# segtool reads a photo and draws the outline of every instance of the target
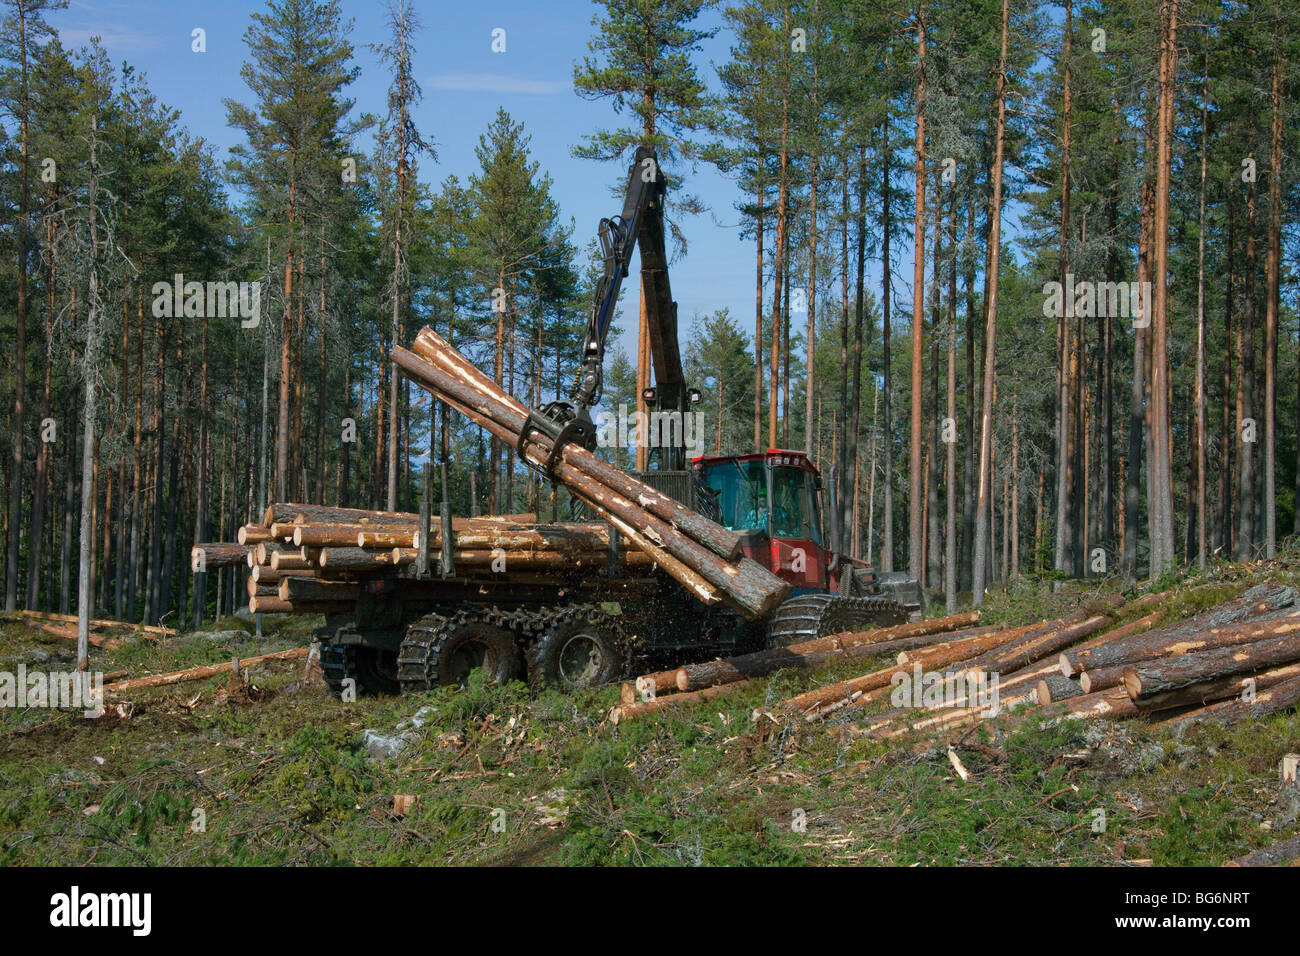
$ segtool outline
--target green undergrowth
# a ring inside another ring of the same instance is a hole
[[[1050,724],[1013,714],[980,724],[954,750],[969,778],[961,780],[944,746],[921,740],[876,741],[858,732],[859,714],[808,725],[752,718],[756,709],[885,663],[859,659],[802,671],[781,671],[715,699],[614,724],[606,716],[619,699],[617,687],[571,695],[478,683],[410,697],[375,697],[344,704],[303,678],[302,661],[275,662],[254,670],[251,687],[229,687],[225,677],[139,692],[131,715],[88,720],[75,713],[0,710],[0,864],[512,865],[1045,864],[1215,864],[1297,832],[1298,799],[1278,786],[1280,756],[1300,749],[1300,717],[1292,713],[1233,728],[1193,727],[1179,735],[1136,721]],[[1212,607],[1265,579],[1295,584],[1299,565],[1290,554],[1268,566],[1215,565],[1204,574],[1127,591],[1119,581],[1024,584],[992,594],[983,619],[1019,623],[1062,614],[1115,592],[1133,598],[1147,590],[1167,594],[1156,609],[1115,611],[1117,623],[1155,612],[1172,621]],[[303,632],[293,630],[233,641],[184,635],[157,642],[130,637],[116,650],[92,650],[95,669],[154,673],[302,644]],[[0,625],[0,670],[48,652],[48,669],[71,664],[70,643],[13,621]],[[408,736],[397,758],[368,758],[365,731]],[[417,714],[423,726],[397,728]]]

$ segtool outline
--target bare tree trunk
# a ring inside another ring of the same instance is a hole
[[[992,414],[994,379],[996,360],[996,327],[1002,195],[1002,172],[1006,115],[1006,67],[1009,33],[1009,1],[1003,0],[1001,14],[1001,35],[999,65],[997,76],[997,113],[994,160],[991,175],[989,269],[987,280],[985,349],[981,422],[979,477],[976,524],[973,602],[976,607],[983,605],[986,582],[986,565],[989,549],[990,486],[992,479]]]
[[[19,208],[15,232],[17,263],[15,338],[11,354],[14,362],[14,395],[10,437],[12,453],[8,492],[6,565],[5,578],[5,610],[13,611],[17,609],[18,577],[22,515],[22,488],[25,453],[26,328],[28,323],[28,268],[29,150],[28,123],[31,105],[29,99],[27,5],[21,2],[16,4],[17,20],[16,42],[19,59]],[[36,572],[29,568],[29,575]]]
[[[853,383],[850,400],[850,409],[846,417],[850,419],[844,448],[846,466],[854,469],[852,496],[853,527],[851,554],[856,558],[859,554],[858,548],[860,537],[857,520],[858,504],[858,485],[857,481],[858,459],[858,438],[860,427],[861,395],[864,337],[864,299],[866,224],[866,151],[863,145],[859,150],[858,177],[857,244],[857,281],[855,297],[854,335],[853,352]]]
[[[817,270],[819,236],[817,226],[819,181],[820,173],[820,151],[815,146],[810,155],[810,200],[808,245],[809,267],[809,283],[807,295],[806,368],[805,399],[805,450],[808,455],[812,455],[814,444],[814,393],[816,389],[815,365]],[[819,73],[817,60],[813,59],[812,114],[815,121],[819,119]]]
[[[1177,5],[1175,0],[1163,0],[1164,34],[1161,47],[1160,83],[1160,116],[1157,126],[1157,155],[1154,244],[1152,340],[1152,374],[1151,387],[1155,457],[1153,470],[1155,497],[1151,504],[1155,520],[1152,573],[1159,574],[1174,558],[1174,546],[1171,462],[1167,341],[1168,331],[1168,282],[1169,183],[1174,119],[1174,100],[1176,77]]]
[[[1197,330],[1196,361],[1195,412],[1196,421],[1194,469],[1195,477],[1196,558],[1198,569],[1205,570],[1207,562],[1206,513],[1206,406],[1205,381],[1206,341],[1205,280],[1205,216],[1207,165],[1208,110],[1208,70],[1209,58],[1207,46],[1204,58],[1202,89],[1201,141],[1200,148],[1201,155],[1198,216]]]
[[[881,188],[882,200],[882,329],[883,395],[882,427],[883,443],[883,535],[880,565],[883,572],[892,572],[894,550],[892,416],[891,388],[892,384],[891,337],[892,290],[890,241],[892,224],[891,215],[891,145],[889,139],[889,121],[887,112],[882,125],[882,146],[884,165]]]
[[[777,213],[777,226],[772,317],[769,394],[768,446],[778,446],[778,428],[780,349],[780,333],[783,321],[789,320],[781,314],[783,279],[786,262],[788,238],[788,223],[789,157],[788,144],[790,123],[788,66],[789,46],[784,45],[786,62],[783,68],[781,127]],[[784,35],[789,36],[789,10],[785,10]]]
[[[1058,279],[1063,291],[1061,313],[1058,317],[1057,352],[1057,497],[1054,569],[1073,574],[1075,569],[1073,531],[1074,436],[1073,421],[1074,412],[1073,399],[1078,366],[1077,344],[1072,342],[1073,299],[1068,280],[1070,265],[1070,166],[1072,97],[1070,59],[1071,53],[1072,3],[1066,0],[1065,7],[1063,57],[1063,132],[1061,162]]]
[[[1268,247],[1266,254],[1266,303],[1264,357],[1264,408],[1265,420],[1263,493],[1265,558],[1276,558],[1277,531],[1276,522],[1275,450],[1276,410],[1276,364],[1280,299],[1280,270],[1282,215],[1282,96],[1281,83],[1282,55],[1275,35],[1271,91],[1270,170]]]
[[[1236,560],[1247,561],[1254,557],[1255,523],[1254,435],[1249,433],[1254,430],[1255,354],[1255,292],[1256,254],[1255,231],[1256,185],[1252,182],[1249,187],[1247,201],[1246,244],[1246,261],[1244,265],[1244,291],[1243,314],[1238,326],[1240,374],[1238,384],[1238,402],[1239,412],[1235,445],[1239,453],[1239,520],[1236,545]]]
[[[944,566],[943,573],[946,604],[950,614],[955,611],[957,603],[957,540],[956,443],[945,434],[945,479],[946,501],[944,539]],[[947,316],[948,324],[947,374],[946,385],[946,424],[956,430],[956,298],[957,292],[956,269],[956,192],[954,188],[950,194],[948,238],[949,249],[948,266],[949,291]]]
[[[923,505],[922,468],[923,333],[925,270],[925,165],[926,23],[923,9],[918,8],[916,19],[917,33],[918,77],[916,91],[916,122],[914,170],[915,188],[913,300],[911,340],[910,437],[909,530],[909,577],[919,580],[924,574],[922,509]]]
[[[93,503],[95,486],[94,473],[96,386],[101,307],[98,284],[99,225],[98,220],[99,182],[97,117],[92,117],[90,131],[88,204],[90,255],[88,285],[86,342],[84,350],[82,371],[84,394],[81,476],[82,481],[79,538],[79,562],[77,628],[77,669],[83,672],[88,670],[89,622],[92,616],[92,554],[94,547]]]

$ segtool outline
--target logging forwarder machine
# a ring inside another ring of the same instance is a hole
[[[924,591],[904,574],[881,574],[837,549],[841,533],[832,468],[827,535],[823,533],[822,476],[804,452],[771,448],[747,454],[687,458],[682,419],[701,395],[685,386],[664,236],[664,183],[653,148],[641,146],[630,169],[622,214],[599,222],[604,265],[582,346],[581,365],[568,401],[554,401],[529,413],[519,444],[539,431],[551,439],[556,456],[567,441],[595,449],[598,434],[589,410],[600,401],[606,340],[633,249],[638,246],[654,381],[640,396],[668,439],[650,450],[656,467],[636,474],[640,480],[740,535],[741,551],[792,585],[790,595],[763,621],[750,621],[725,605],[705,607],[666,574],[619,567],[612,529],[610,559],[602,573],[476,575],[455,570],[448,535],[442,535],[443,553],[431,561],[424,556],[401,574],[428,580],[427,596],[418,601],[378,593],[358,603],[355,613],[325,622],[322,661],[327,681],[337,689],[350,677],[361,691],[417,691],[463,680],[477,667],[498,681],[526,675],[531,685],[575,689],[624,677],[634,660],[736,653],[901,622],[923,609]],[[443,471],[442,527],[451,527]],[[427,522],[430,492],[427,481],[421,520]]]

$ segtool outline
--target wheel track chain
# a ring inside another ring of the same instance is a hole
[[[868,597],[842,597],[831,594],[809,594],[795,597],[780,605],[769,622],[767,631],[769,647],[814,639],[844,630],[864,630],[876,625],[907,620],[907,607],[886,598]]]
[[[470,622],[486,624],[508,630],[526,647],[533,645],[547,631],[587,614],[598,614],[604,623],[609,624],[613,617],[596,604],[568,604],[503,610],[495,606],[481,605],[461,605],[427,614],[409,627],[398,653],[398,677],[403,693],[418,693],[438,686],[437,676],[440,668],[440,656],[445,638]]]

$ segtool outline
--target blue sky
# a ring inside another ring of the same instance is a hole
[[[477,169],[473,148],[499,105],[527,125],[533,155],[551,175],[564,220],[575,220],[574,244],[581,249],[595,234],[599,218],[617,213],[622,203],[611,196],[609,186],[626,174],[618,166],[573,158],[569,150],[585,132],[626,122],[608,103],[583,101],[572,91],[572,63],[586,54],[594,6],[589,0],[450,3],[416,2],[424,27],[417,39],[416,71],[425,95],[416,122],[437,143],[438,161],[422,160],[421,178],[435,184],[453,172],[463,181]],[[184,125],[213,144],[222,160],[241,135],[227,126],[223,98],[253,101],[238,73],[247,53],[242,37],[260,3],[208,0],[71,0],[68,8],[49,17],[67,46],[76,48],[98,34],[114,62],[127,61],[145,73],[151,87],[164,102],[181,111]],[[694,316],[728,305],[743,327],[752,324],[754,244],[740,240],[735,203],[739,194],[733,183],[702,166],[689,185],[711,205],[711,212],[685,221],[690,253],[673,266],[672,282],[685,335]],[[359,110],[382,114],[389,79],[366,44],[387,40],[383,0],[343,0],[344,14],[355,21],[351,38],[362,76],[349,88]],[[698,56],[699,70],[709,83],[716,82],[712,63],[726,60],[731,38],[723,31]],[[625,313],[618,324],[625,330],[620,345],[634,352],[636,320]],[[207,53],[191,52],[191,30],[205,29]],[[506,29],[506,53],[491,52],[492,29]]]

